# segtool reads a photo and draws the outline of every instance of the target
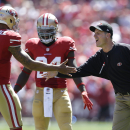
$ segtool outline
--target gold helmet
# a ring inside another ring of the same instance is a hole
[[[50,13],[45,13],[39,17],[37,21],[37,29],[38,35],[41,41],[42,42],[46,44],[48,44],[54,40],[56,36],[56,34],[58,30],[58,21],[56,17],[52,14]]]
[[[9,6],[4,6],[0,7],[0,23],[6,24],[9,28],[10,29],[15,30],[13,31],[18,31],[19,30],[18,27],[19,20],[18,15],[14,8],[13,8]]]

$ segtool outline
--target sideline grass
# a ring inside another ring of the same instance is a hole
[[[86,121],[82,122],[84,121],[78,121],[80,122],[76,122],[74,125],[73,123],[73,130],[111,130],[112,128],[112,122],[88,122]],[[56,122],[54,122],[56,123],[52,122],[49,128],[49,130],[60,130]]]
[[[112,122],[93,122],[83,121],[79,121],[74,124],[73,125],[73,130],[111,130],[112,128]],[[24,130],[35,130],[34,125],[33,119],[23,119],[23,124],[24,122],[23,129]],[[49,123],[51,124],[50,125],[48,130],[60,130],[56,122],[54,121]],[[4,120],[0,120],[0,130],[9,130],[9,129],[5,121]]]

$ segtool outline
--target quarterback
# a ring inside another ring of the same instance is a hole
[[[69,67],[65,66],[65,65],[67,61],[66,61],[59,65],[52,65],[37,61],[32,60],[30,56],[21,49],[21,38],[20,34],[15,31],[18,31],[18,24],[19,20],[16,10],[11,7],[7,6],[3,6],[1,7],[0,8],[0,105],[0,111],[7,123],[10,128],[10,130],[22,130],[21,108],[21,105],[18,97],[11,86],[10,81],[11,64],[10,60],[12,55],[27,68],[30,70],[43,71],[52,71],[57,70],[62,72],[68,74],[69,71],[73,71],[74,72],[76,71],[74,67]]]
[[[71,119],[72,121],[72,109],[70,99],[67,90],[66,80],[65,78],[61,78],[55,77],[51,79],[46,82],[44,77],[43,79],[42,76],[45,72],[37,71],[35,73],[36,89],[34,98],[33,102],[32,113],[34,118],[35,124],[35,129],[38,130],[47,130],[48,128],[50,117],[52,117],[52,112],[53,112],[59,126],[60,130],[72,130]],[[37,61],[41,61],[45,63],[58,65],[65,60],[68,59],[68,65],[71,66],[76,67],[76,62],[74,52],[76,49],[73,38],[67,37],[61,37],[57,38],[56,35],[58,31],[58,21],[56,17],[52,14],[50,13],[45,13],[38,18],[37,23],[37,30],[39,38],[32,38],[28,40],[25,46],[26,50],[26,51],[32,58],[33,59]],[[85,105],[84,110],[87,106],[89,110],[91,110],[93,105],[91,101],[89,99],[83,83],[81,78],[74,78],[73,80],[81,92],[82,97]],[[18,92],[26,83],[28,79],[31,72],[32,71],[24,67],[21,73],[18,78],[18,79],[14,88],[15,92]]]

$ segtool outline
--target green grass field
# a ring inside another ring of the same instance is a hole
[[[83,121],[79,121],[74,124],[73,125],[73,130],[111,130],[112,128],[112,122],[93,122]],[[23,124],[24,122],[23,129],[24,130],[35,130],[34,125],[33,119],[23,119]],[[3,120],[4,119],[0,120],[0,130],[9,130],[9,129],[5,121]],[[52,122],[50,122],[49,130],[60,130],[56,122],[54,121]]]

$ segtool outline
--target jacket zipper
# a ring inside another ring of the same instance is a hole
[[[105,62],[104,62],[99,73],[100,75],[105,65]]]

